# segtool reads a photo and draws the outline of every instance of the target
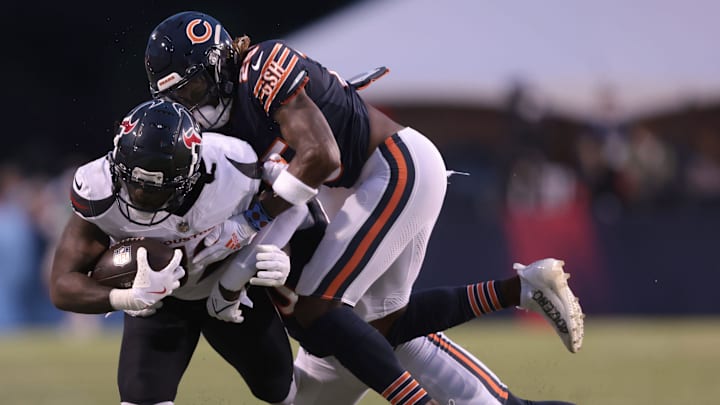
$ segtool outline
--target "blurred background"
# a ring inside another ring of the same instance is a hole
[[[720,34],[720,3],[707,0],[683,1],[653,0],[586,2],[555,0],[540,2],[500,1],[352,0],[266,3],[161,1],[113,2],[90,8],[55,2],[38,7],[29,3],[13,3],[3,25],[9,36],[2,65],[7,122],[0,159],[0,333],[38,326],[98,328],[98,317],[71,317],[54,309],[47,298],[45,283],[54,243],[71,212],[67,195],[75,166],[108,152],[116,122],[132,107],[149,97],[142,56],[148,35],[158,22],[177,11],[199,8],[221,20],[232,35],[249,34],[254,42],[278,37],[347,78],[385,64],[392,71],[361,94],[399,121],[424,132],[439,146],[450,169],[471,174],[450,177],[446,205],[434,233],[418,288],[511,276],[512,262],[527,262],[546,257],[563,258],[585,310],[592,315],[699,315],[720,313],[716,297],[720,274],[712,253],[718,245],[720,218],[720,53],[711,44]]]
[[[573,357],[564,353],[549,327],[517,310],[494,315],[499,323],[483,320],[448,333],[482,359],[519,393],[534,399],[557,398],[584,404],[653,404],[716,403],[720,390],[716,382],[720,364],[719,269],[713,253],[720,243],[720,55],[714,42],[720,35],[720,3],[710,0],[605,0],[601,2],[488,0],[317,0],[268,2],[172,1],[145,0],[76,5],[68,2],[12,2],[3,20],[6,37],[2,67],[6,123],[0,157],[0,390],[3,404],[77,404],[118,403],[114,379],[121,316],[79,315],[57,311],[48,300],[46,282],[55,242],[71,213],[68,195],[74,168],[109,151],[117,120],[149,95],[142,56],[150,30],[168,15],[195,8],[219,18],[233,36],[248,34],[255,42],[278,37],[347,78],[384,64],[391,73],[361,92],[363,96],[402,123],[415,127],[431,138],[443,152],[449,169],[470,174],[450,177],[446,203],[435,230],[417,289],[512,276],[512,264],[550,257],[563,258],[587,316],[584,350]],[[205,345],[201,345],[180,390],[181,403],[226,403],[243,389],[234,372]],[[242,403],[254,403],[246,389]],[[376,396],[362,404],[383,404]]]

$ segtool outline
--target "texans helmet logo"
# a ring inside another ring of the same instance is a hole
[[[132,122],[127,118],[121,122],[120,126],[122,129],[119,135],[130,133],[135,127],[137,125],[138,119],[133,122]]]
[[[188,129],[187,131],[183,133],[183,141],[185,145],[187,148],[192,150],[194,144],[201,144],[202,140],[198,134],[192,129]]]

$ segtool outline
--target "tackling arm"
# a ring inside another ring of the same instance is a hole
[[[219,281],[222,288],[228,292],[225,299],[236,299],[239,292],[256,274],[258,270],[256,266],[257,261],[256,257],[258,245],[273,245],[281,248],[287,245],[296,229],[306,220],[308,213],[308,206],[293,206],[270,224],[261,229],[250,244],[244,248],[230,260],[226,261],[221,268],[223,274]]]
[[[274,118],[279,124],[283,136],[288,143],[295,151],[295,155],[288,166],[287,173],[293,177],[292,182],[304,191],[311,189],[316,190],[341,164],[339,148],[327,121],[320,110],[302,88],[289,101],[275,112]],[[260,198],[265,208],[272,217],[276,216],[295,202],[275,196],[268,192],[263,194]],[[276,187],[275,194],[282,194]],[[299,180],[300,184],[294,183]]]

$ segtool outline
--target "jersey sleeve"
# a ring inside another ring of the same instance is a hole
[[[308,71],[306,67],[307,59],[304,54],[291,48],[281,41],[267,41],[260,44],[251,50],[245,61],[242,74],[246,76],[249,82],[250,97],[257,102],[266,113],[271,116],[277,108],[288,102],[308,81]]]
[[[86,219],[99,216],[108,210],[115,201],[107,160],[103,157],[79,167],[75,172],[70,191],[70,199],[71,205],[75,213]]]
[[[203,140],[216,146],[212,151],[208,148],[205,149],[206,156],[211,158],[216,164],[217,174],[215,188],[222,193],[231,193],[238,198],[232,199],[238,203],[235,209],[235,214],[246,209],[252,199],[259,191],[261,175],[261,167],[258,162],[256,153],[248,143],[239,139],[215,133],[204,133]]]

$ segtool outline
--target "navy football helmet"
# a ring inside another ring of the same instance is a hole
[[[237,54],[234,49],[232,37],[217,19],[203,13],[192,11],[186,11],[174,15],[164,20],[153,30],[148,41],[145,53],[145,65],[150,85],[151,94],[155,98],[164,97],[184,105],[190,110],[204,128],[218,128],[227,122],[238,72]]]
[[[131,222],[142,225],[152,225],[162,222],[179,208],[201,176],[201,159],[202,137],[199,125],[192,117],[189,111],[180,104],[163,100],[155,100],[142,103],[133,109],[121,122],[114,137],[114,148],[108,156],[115,197],[121,212]]]

